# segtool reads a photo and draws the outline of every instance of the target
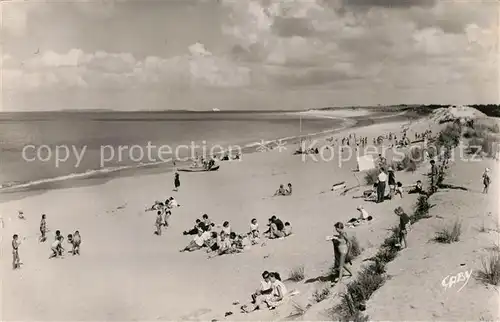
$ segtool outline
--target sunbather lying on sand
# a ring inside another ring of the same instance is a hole
[[[417,184],[407,193],[412,194],[417,194],[427,195],[427,193],[423,188],[423,186],[421,180],[419,180],[415,183]]]
[[[197,250],[198,250],[205,246],[205,242],[208,240],[211,235],[212,234],[208,231],[203,232],[202,229],[198,229],[198,233],[197,234],[190,243],[185,248],[180,250],[180,252],[184,252],[187,251],[191,252]]]
[[[287,294],[287,290],[285,285],[280,281],[279,274],[274,272],[269,274],[269,278],[271,283],[272,288],[272,292],[269,294],[263,294],[256,296],[255,300],[255,304],[245,305],[241,307],[242,313],[249,313],[261,308],[263,308],[265,304],[270,309],[274,309],[281,304],[284,298]]]
[[[352,218],[348,221],[346,225],[349,227],[354,227],[359,225],[365,222],[370,221],[374,218],[373,217],[369,215],[367,211],[365,210],[363,206],[359,205],[361,206],[356,207],[359,212],[359,217],[357,218]]]

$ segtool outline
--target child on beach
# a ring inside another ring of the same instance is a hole
[[[46,227],[46,215],[44,214],[42,214],[40,224],[40,231],[41,235],[39,241],[40,242],[45,242],[46,240],[46,236],[45,236],[47,228]]]
[[[400,217],[399,232],[399,243],[395,245],[397,246],[395,247],[400,247],[403,249],[407,247],[407,240],[406,242],[407,231],[409,230],[410,224],[410,220],[409,216],[405,213],[402,207],[397,207],[394,211],[395,214]]]
[[[222,226],[221,232],[223,232],[228,235],[231,233],[231,227],[228,221],[225,221]]]
[[[398,181],[397,184],[395,191],[395,196],[399,195],[402,199],[403,197],[403,187],[402,183]]]
[[[488,168],[486,168],[482,176],[484,188],[483,186],[483,193],[486,194],[488,193],[489,188],[491,181],[489,174],[490,169]]]
[[[13,264],[13,268],[14,270],[20,267],[20,259],[18,250],[20,245],[20,241],[18,239],[18,235],[14,233],[12,242]]]
[[[80,254],[81,236],[78,230],[73,234],[73,246],[74,244],[73,251],[73,255],[78,254],[76,255],[80,255]]]
[[[292,195],[292,184],[290,183],[288,183],[288,189],[286,191],[286,195]]]
[[[164,221],[163,225],[166,227],[169,227],[169,225],[168,221],[171,215],[171,211],[166,208],[165,211],[164,217]]]
[[[286,191],[283,184],[280,184],[280,186],[278,190],[277,190],[273,196],[282,196],[286,195]]]
[[[256,218],[254,218],[251,220],[250,227],[250,233],[251,243],[254,245],[260,242],[260,235],[259,226]]]
[[[207,227],[212,225],[212,223],[207,214],[204,214],[202,217],[202,221],[205,226]]]
[[[161,228],[163,224],[162,213],[162,211],[158,211],[157,214],[156,222],[155,223],[156,231],[153,233],[159,236],[161,236]]]
[[[338,235],[330,236],[326,238],[327,241],[331,241],[333,242],[335,257],[335,270],[338,271],[338,276],[334,278],[334,283],[340,281],[343,277],[343,269],[352,277],[352,273],[346,265],[346,264],[351,262],[348,256],[351,245],[350,240],[344,230],[344,226],[341,222],[337,222],[334,226],[335,230]]]
[[[64,249],[62,246],[63,238],[59,230],[57,230],[56,233],[55,239],[51,246],[52,253],[49,258],[50,259],[56,257],[56,258],[63,255]]]

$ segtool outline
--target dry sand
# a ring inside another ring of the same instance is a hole
[[[223,319],[224,312],[232,310],[231,320],[272,320],[283,319],[292,312],[289,304],[275,311],[262,311],[242,316],[231,302],[245,303],[258,285],[262,270],[278,271],[285,279],[292,268],[304,265],[307,280],[325,275],[332,263],[332,246],[324,237],[332,234],[333,223],[357,216],[356,207],[362,203],[375,220],[371,223],[347,231],[356,236],[365,250],[361,259],[373,254],[398,220],[391,210],[400,205],[410,211],[417,197],[409,196],[380,204],[366,203],[352,197],[364,189],[357,189],[344,196],[329,191],[333,183],[346,180],[349,187],[358,183],[351,170],[356,167],[355,157],[339,165],[338,156],[329,162],[291,155],[295,146],[289,146],[287,150],[244,155],[241,162],[221,162],[221,170],[210,173],[181,173],[180,192],[172,192],[173,173],[117,179],[101,185],[49,191],[44,194],[0,204],[3,221],[1,250],[2,254],[2,320],[58,320],[62,321],[101,320],[196,320]],[[418,224],[409,236],[410,248],[401,254],[389,267],[392,278],[368,303],[370,318],[388,320],[462,319],[477,320],[485,309],[493,305],[483,298],[498,299],[497,293],[473,281],[458,296],[442,291],[440,284],[442,278],[461,269],[457,264],[464,262],[471,268],[477,269],[477,250],[488,243],[474,231],[474,226],[487,217],[495,224],[498,207],[474,206],[485,201],[485,195],[452,191],[437,194],[449,207],[432,209],[446,218],[461,216],[469,227],[462,243],[437,247],[426,242],[433,230],[429,224],[439,224],[443,219],[434,219]],[[248,232],[250,218],[257,218],[262,230],[272,214],[292,223],[294,234],[283,240],[268,241],[266,247],[256,246],[244,253],[208,259],[206,252],[179,253],[179,249],[188,244],[191,238],[182,235],[205,212],[218,224],[228,219],[235,232]],[[49,260],[50,244],[57,229],[65,236],[78,228],[82,236],[81,255]],[[182,206],[174,210],[169,227],[161,237],[153,235],[155,214],[143,210],[155,200],[166,199],[172,194]],[[481,174],[485,164],[463,164],[455,165],[461,174],[459,183],[479,188]],[[386,123],[346,131],[335,136],[352,132],[372,138],[385,131],[399,132],[405,123]],[[301,291],[294,299],[297,303],[307,303],[312,292],[323,284],[316,282],[287,283],[288,288]],[[15,232],[25,239],[19,248],[23,268],[12,271],[10,239]],[[331,305],[332,298],[312,307],[303,318],[310,320],[328,320],[323,311]],[[425,165],[414,173],[398,172],[396,177],[406,184],[411,184],[427,171]],[[39,221],[42,213],[47,213],[48,243],[37,242]],[[280,184],[293,183],[293,196],[270,198]],[[22,209],[27,219],[23,221],[17,219],[17,209]],[[343,290],[343,285],[336,285],[333,293]]]

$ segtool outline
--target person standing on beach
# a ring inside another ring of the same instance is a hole
[[[382,203],[384,200],[385,191],[387,178],[387,175],[384,168],[381,168],[378,176],[377,195],[377,203]]]
[[[162,215],[162,211],[158,211],[157,214],[157,216],[155,224],[156,229],[155,234],[159,236],[161,236],[161,228],[164,222],[163,223]]]
[[[388,170],[388,183],[390,190],[389,195],[391,200],[393,196],[394,196],[396,188],[396,180],[394,170],[392,167],[389,167]]]
[[[348,257],[349,251],[351,247],[351,242],[344,230],[344,226],[342,222],[338,222],[334,225],[335,231],[339,234],[336,236],[328,236],[327,240],[333,242],[334,249],[335,263],[335,270],[338,271],[338,276],[334,279],[334,283],[340,281],[343,277],[343,272],[344,270],[352,276],[352,273],[346,265],[348,263],[350,263],[350,259]]]
[[[44,214],[42,214],[40,225],[40,229],[41,235],[39,241],[40,242],[45,242],[46,240],[46,230],[47,232],[46,223],[46,215]]]
[[[76,255],[80,255],[80,248],[81,240],[81,236],[78,230],[73,234],[73,255],[78,254]]]
[[[174,185],[174,191],[178,191],[179,187],[180,187],[180,182],[179,173],[177,172],[175,172]]]
[[[488,193],[489,188],[491,181],[489,174],[490,169],[488,168],[486,168],[482,176],[484,188],[483,186],[483,193],[486,194]]]
[[[20,267],[20,259],[19,255],[18,250],[20,243],[20,242],[18,239],[18,235],[14,233],[12,242],[13,256],[13,268],[14,270]]]
[[[403,249],[407,247],[407,242],[406,240],[407,232],[409,229],[410,224],[410,220],[409,216],[405,213],[402,207],[397,207],[394,211],[395,214],[400,217],[399,232],[399,243],[395,245],[397,246],[395,247],[401,247],[401,249]]]
[[[438,169],[435,163],[435,160],[431,160],[430,162],[431,166],[431,171],[429,175],[430,176],[431,184],[431,193],[434,193],[437,189],[438,170]]]

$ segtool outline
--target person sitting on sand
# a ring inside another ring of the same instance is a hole
[[[207,248],[207,253],[218,251],[220,242],[217,232],[211,232],[210,238],[206,241],[206,245],[208,249]]]
[[[18,218],[24,220],[25,220],[24,214],[23,211],[19,210],[18,213]]]
[[[196,219],[194,227],[191,229],[183,232],[183,235],[196,235],[198,232],[199,226],[200,228],[201,221],[200,219]]]
[[[250,238],[252,245],[258,244],[260,241],[260,235],[259,226],[256,218],[253,218],[251,221],[250,226],[250,230],[249,235],[250,233]]]
[[[269,277],[272,287],[272,292],[269,294],[264,294],[257,296],[255,300],[255,304],[248,305],[241,308],[243,313],[248,313],[261,308],[266,304],[269,309],[274,309],[281,304],[284,298],[287,294],[287,290],[285,285],[280,280],[275,272],[271,272],[273,273],[269,273]]]
[[[407,247],[407,243],[406,239],[407,233],[410,227],[410,218],[404,211],[402,207],[397,207],[394,211],[395,214],[400,217],[399,230],[399,234],[398,239],[399,243],[394,246],[399,247],[403,249]]]
[[[46,221],[46,215],[44,214],[42,214],[40,224],[40,231],[41,235],[39,241],[40,242],[45,242],[46,240],[46,234],[47,230]]]
[[[228,221],[225,221],[222,226],[221,232],[223,232],[228,235],[231,233],[231,227]]]
[[[292,195],[292,184],[290,183],[287,184],[288,188],[285,192],[286,195]]]
[[[207,214],[204,214],[202,217],[202,221],[205,226],[207,227],[212,225],[212,223]]]
[[[351,246],[351,242],[344,230],[344,226],[341,222],[337,222],[334,226],[335,230],[338,235],[328,236],[326,239],[333,242],[335,257],[335,262],[334,269],[338,272],[338,276],[334,279],[334,283],[340,281],[343,277],[343,269],[352,277],[352,273],[346,265],[351,262],[348,256]]]
[[[423,188],[422,182],[421,180],[417,180],[416,185],[407,193],[412,194],[420,194],[427,195]]]
[[[283,222],[274,215],[269,219],[269,225],[268,223],[269,229],[264,233],[267,233],[269,239],[281,238],[284,237],[283,229],[284,227]]]
[[[284,196],[286,195],[286,191],[283,184],[280,184],[280,186],[278,190],[277,190],[273,196]]]
[[[489,168],[485,168],[485,170],[482,176],[483,182],[483,193],[486,194],[488,193],[489,187],[491,183],[491,179],[489,174],[490,170]]]
[[[268,295],[272,293],[272,284],[270,280],[270,274],[267,270],[262,273],[262,280],[261,280],[259,288],[251,295],[252,300],[251,304],[255,304],[256,300],[257,297],[263,295]]]
[[[290,223],[289,222],[285,222],[283,231],[284,237],[287,237],[291,235],[292,233],[292,227]]]

